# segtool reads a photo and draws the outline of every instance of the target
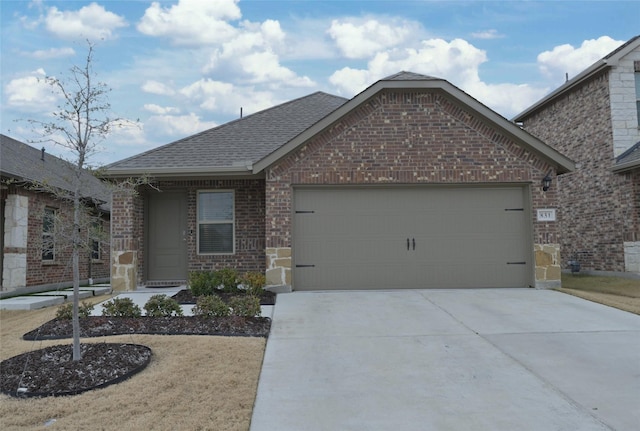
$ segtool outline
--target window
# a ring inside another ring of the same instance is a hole
[[[52,208],[45,208],[43,219],[42,242],[42,261],[54,261],[55,255],[55,228],[56,210]]]
[[[91,260],[101,260],[101,250],[100,239],[102,235],[102,227],[100,221],[94,220],[91,224],[90,236],[91,256]]]
[[[198,254],[230,254],[234,253],[234,195],[233,191],[202,191],[198,193]]]

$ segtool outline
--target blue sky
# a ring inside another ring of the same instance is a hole
[[[318,90],[350,98],[379,79],[402,70],[442,77],[509,119],[564,82],[566,73],[571,77],[640,32],[640,2],[632,1],[314,1],[206,0],[144,1],[24,1],[0,0],[1,23],[1,132],[26,143],[38,136],[24,119],[46,120],[60,101],[38,78],[68,76],[71,66],[84,64],[88,39],[95,44],[94,65],[98,80],[113,88],[109,95],[112,116],[140,120],[139,127],[127,127],[111,134],[89,163],[96,165],[109,163],[176,140],[237,118],[242,107],[244,116]],[[47,151],[65,157],[64,149],[51,146]]]

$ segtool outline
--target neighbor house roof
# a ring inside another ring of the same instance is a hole
[[[606,69],[618,65],[620,59],[636,49],[640,46],[640,35],[632,38],[628,41],[571,79],[567,81],[561,86],[513,118],[513,121],[520,122],[555,99],[570,91],[577,86]]]
[[[117,176],[146,174],[153,175],[185,175],[206,173],[251,174],[253,164],[264,158],[321,119],[345,103],[347,99],[321,92],[317,92],[230,122],[129,158],[119,161],[107,166],[107,175]]]
[[[403,71],[378,81],[300,134],[257,163],[253,166],[254,172],[258,172],[289,153],[312,137],[326,129],[378,93],[388,89],[428,89],[441,92],[449,96],[456,103],[484,119],[489,124],[500,129],[509,136],[533,152],[541,156],[554,166],[559,174],[575,170],[575,165],[571,160],[535,137],[448,82],[444,79]]]
[[[26,182],[37,185],[41,184],[68,191],[73,191],[72,178],[75,172],[72,164],[64,160],[47,153],[43,150],[39,150],[29,145],[2,134],[0,134],[0,172],[2,177],[20,182]],[[107,186],[88,171],[83,171],[81,178],[81,197],[97,201],[103,211],[109,211],[111,199],[111,193]]]
[[[640,142],[638,142],[619,156],[616,158],[616,162],[613,168],[613,172],[622,172],[626,171],[640,168]]]

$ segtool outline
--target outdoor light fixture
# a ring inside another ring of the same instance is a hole
[[[542,188],[545,193],[549,188],[550,188],[552,180],[552,178],[550,175],[552,171],[549,171],[542,180]]]

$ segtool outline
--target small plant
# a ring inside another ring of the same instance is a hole
[[[73,303],[66,303],[59,307],[56,313],[56,318],[63,320],[72,320],[73,316]],[[83,301],[79,306],[78,310],[78,314],[79,318],[85,318],[90,316],[94,308],[93,304]]]
[[[145,303],[144,308],[147,316],[155,317],[183,316],[183,312],[179,303],[175,300],[163,294],[157,294],[159,295],[154,295]]]
[[[230,308],[221,298],[215,295],[211,295],[209,296],[205,296],[199,297],[195,305],[192,309],[192,311],[195,316],[208,317],[225,317],[230,315]]]
[[[199,271],[189,272],[189,287],[193,295],[197,297],[202,296],[208,295],[212,295],[214,290],[218,287],[219,283],[217,278],[215,272]]]
[[[259,272],[247,272],[241,279],[242,284],[245,288],[248,294],[259,297],[262,293],[266,284],[266,279],[265,275]]]
[[[103,309],[102,314],[103,316],[114,317],[140,317],[142,313],[140,307],[135,304],[130,298],[115,298],[107,302],[102,305]]]
[[[225,292],[233,293],[238,290],[239,280],[239,275],[237,270],[232,268],[221,268],[216,274],[220,284],[221,284]]]
[[[232,310],[232,314],[236,316],[247,317],[257,317],[261,316],[260,298],[252,295],[244,295],[242,296],[238,296],[232,297],[229,301],[229,305]]]

